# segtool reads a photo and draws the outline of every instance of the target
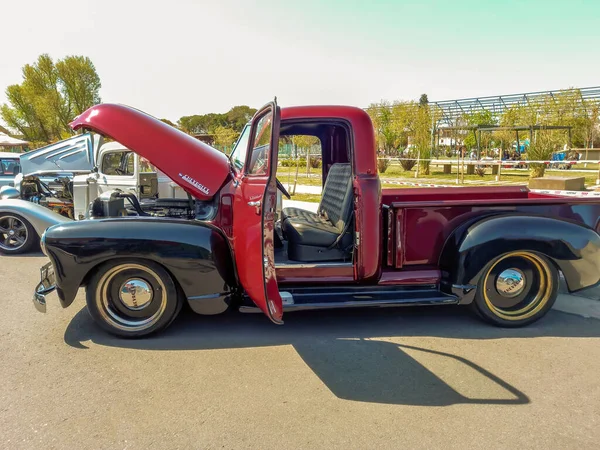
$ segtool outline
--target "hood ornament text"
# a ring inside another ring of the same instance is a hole
[[[188,175],[179,173],[179,177],[184,181],[193,186],[200,191],[206,195],[209,195],[210,193],[209,189],[205,186],[200,183],[196,180]]]

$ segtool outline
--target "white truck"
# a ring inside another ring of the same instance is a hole
[[[21,172],[14,179],[14,186],[0,187],[0,253],[22,253],[28,251],[47,227],[63,220],[81,220],[93,217],[95,201],[103,197],[118,195],[124,198],[123,206],[118,213],[127,216],[130,212],[177,217],[193,216],[194,205],[185,192],[146,160],[117,142],[107,142],[97,134],[85,133],[57,143],[20,155]]]

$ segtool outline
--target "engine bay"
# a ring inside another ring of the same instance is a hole
[[[69,177],[58,177],[48,183],[35,176],[27,176],[22,179],[20,190],[20,197],[24,200],[39,204],[50,209],[59,214],[74,219],[73,208],[73,183]]]
[[[206,202],[198,201],[192,198],[144,198],[140,201],[135,194],[123,192],[119,188],[102,193],[99,197],[92,200],[87,207],[87,218],[98,218],[136,216],[145,216],[188,219],[208,220],[214,215],[216,208],[214,202]],[[65,217],[75,219],[74,210],[73,181],[68,177],[61,177],[41,179],[37,176],[28,176],[23,178],[20,185],[20,198],[45,207]]]
[[[214,216],[216,209],[214,202],[204,202],[196,200],[191,197],[187,199],[173,198],[159,198],[140,202],[135,195],[116,190],[106,192],[90,203],[89,218],[94,219],[112,217],[141,216],[162,217],[168,218],[208,220]]]

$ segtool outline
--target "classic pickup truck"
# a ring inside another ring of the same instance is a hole
[[[273,102],[260,109],[243,132],[230,157],[140,111],[119,105],[103,104],[92,107],[73,122],[71,127],[110,136],[143,156],[183,187],[200,204],[207,205],[202,216],[190,219],[147,217],[98,217],[93,220],[64,223],[49,228],[41,238],[41,247],[51,262],[41,268],[41,281],[33,293],[36,309],[46,312],[46,295],[56,289],[62,307],[71,305],[80,287],[85,287],[89,313],[102,329],[121,337],[138,337],[162,330],[174,320],[185,301],[198,314],[218,314],[236,305],[241,312],[262,312],[276,324],[281,324],[284,311],[335,308],[470,304],[481,317],[495,325],[510,327],[528,325],[546,314],[556,299],[561,271],[571,292],[600,282],[600,203],[593,200],[541,195],[522,187],[410,189],[383,189],[378,175],[374,132],[370,117],[360,108],[341,106],[311,106],[280,108]],[[277,208],[277,190],[288,195],[276,176],[280,136],[307,135],[319,138],[322,150],[323,196],[316,213],[296,208]],[[115,210],[108,205],[100,211]]]

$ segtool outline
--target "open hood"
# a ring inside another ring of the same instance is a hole
[[[41,148],[36,150],[27,152],[20,155],[21,170],[24,176],[48,172],[57,173],[61,172],[74,173],[89,172],[94,168],[93,142],[91,134],[83,134]]]
[[[231,172],[228,158],[223,153],[161,121],[138,110],[123,105],[109,104],[101,104],[89,108],[71,123],[73,130],[88,129],[117,140],[126,147],[149,161],[186,191],[201,200],[209,200],[216,194]]]

